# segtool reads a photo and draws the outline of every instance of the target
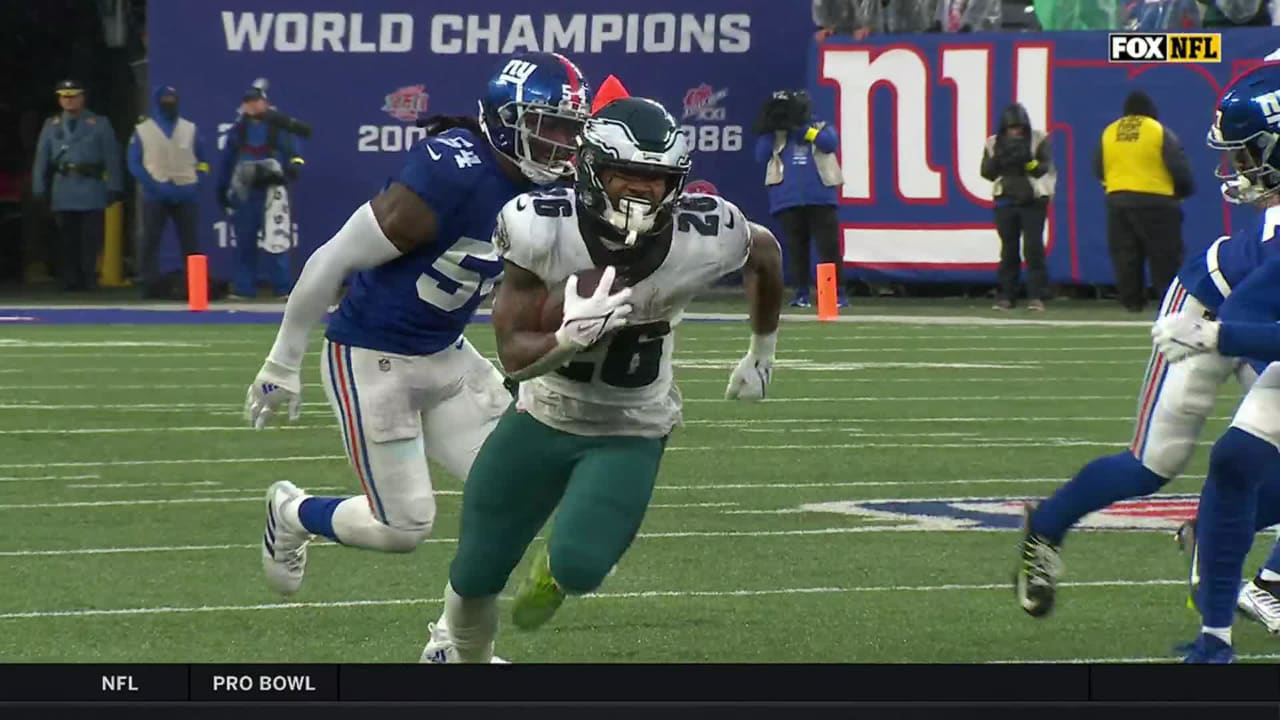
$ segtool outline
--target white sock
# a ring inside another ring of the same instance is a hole
[[[464,598],[457,594],[449,583],[445,590],[445,602],[444,617],[460,661],[467,663],[489,663],[493,656],[494,642],[498,629],[498,609],[496,596],[480,598]]]
[[[1219,628],[1202,627],[1202,634],[1210,635],[1218,638],[1228,645],[1232,644],[1232,627]]]
[[[1278,573],[1268,569],[1263,569],[1260,573],[1260,578],[1265,581],[1270,582],[1275,582],[1280,581],[1280,573]]]

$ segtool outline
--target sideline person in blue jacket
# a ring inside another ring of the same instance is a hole
[[[258,236],[260,231],[271,236],[264,239],[263,245],[268,251],[268,275],[276,297],[287,297],[292,285],[289,266],[292,238],[291,227],[282,228],[288,242],[278,243],[272,228],[264,228],[268,194],[283,190],[288,183],[296,179],[304,162],[295,136],[274,123],[267,122],[270,107],[265,90],[253,86],[242,97],[242,115],[228,132],[220,166],[217,191],[218,202],[231,219],[236,239],[236,269],[233,282],[232,299],[252,298],[257,295]]]
[[[166,223],[172,217],[184,257],[198,253],[197,231],[198,221],[198,191],[201,178],[209,172],[204,143],[195,124],[179,115],[179,92],[172,86],[159,86],[153,91],[151,115],[138,122],[129,144],[127,158],[129,170],[142,187],[143,196],[142,211],[141,274],[144,298],[166,295],[159,286],[159,252]]]
[[[810,292],[813,265],[810,261],[810,239],[816,241],[819,263],[831,263],[841,267],[839,232],[837,217],[838,189],[844,182],[835,152],[840,144],[836,126],[812,119],[810,99],[806,91],[777,91],[761,110],[754,129],[758,136],[755,155],[758,162],[767,162],[766,177],[771,214],[781,223],[786,238],[789,273],[788,283],[794,290],[793,307],[811,307]],[[838,295],[838,306],[847,305],[842,285]]]

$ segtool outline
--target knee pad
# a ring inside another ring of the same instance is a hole
[[[387,552],[404,553],[412,552],[431,534],[432,524],[428,523],[427,525],[411,529],[403,529],[387,525],[382,525],[383,547]]]
[[[1242,429],[1233,426],[1215,443],[1210,454],[1209,475],[1215,482],[1239,484],[1248,484],[1265,480],[1268,475],[1267,470],[1275,466],[1277,458],[1277,448],[1268,441]]]
[[[585,548],[570,546],[559,547],[553,546],[550,552],[550,567],[551,573],[557,584],[568,594],[577,595],[587,594],[596,590],[610,573],[615,563],[613,558],[603,558]]]
[[[388,552],[411,552],[432,533],[436,509],[434,498],[429,494],[422,497],[409,498],[395,506],[386,508],[386,520],[383,524]]]

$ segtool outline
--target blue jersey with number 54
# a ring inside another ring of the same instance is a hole
[[[432,207],[438,219],[437,238],[393,261],[355,275],[337,312],[330,319],[326,336],[334,342],[397,354],[427,356],[457,341],[479,304],[489,295],[502,272],[503,263],[490,243],[497,216],[505,203],[526,189],[510,178],[499,165],[486,140],[458,127],[425,139],[411,149],[405,166],[398,179]]]

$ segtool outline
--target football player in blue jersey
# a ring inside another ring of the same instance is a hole
[[[1188,663],[1226,663],[1234,660],[1231,638],[1232,615],[1237,606],[1275,632],[1280,631],[1280,555],[1275,548],[1264,569],[1242,587],[1240,581],[1245,560],[1257,530],[1280,523],[1280,365],[1268,365],[1240,403],[1230,426],[1211,450],[1209,474],[1200,498],[1191,577],[1198,578],[1197,605],[1202,617],[1202,630],[1196,640],[1184,648]],[[1272,246],[1280,243],[1280,64],[1266,64],[1237,78],[1220,99],[1208,143],[1225,155],[1224,195],[1234,202],[1249,203],[1263,208],[1261,240]],[[1259,361],[1280,361],[1280,259],[1273,257],[1241,283],[1221,306],[1221,320],[1183,313],[1160,319],[1151,331],[1159,349],[1175,367],[1206,357],[1247,357]]]
[[[489,81],[476,119],[434,118],[428,136],[409,151],[402,171],[372,200],[360,206],[333,237],[310,256],[289,299],[275,343],[246,395],[246,416],[259,429],[277,414],[298,417],[302,389],[301,368],[310,331],[322,320],[346,279],[350,287],[327,326],[320,374],[363,494],[350,497],[313,497],[286,480],[274,483],[267,492],[262,561],[269,587],[288,596],[302,584],[308,542],[318,535],[347,546],[397,553],[410,552],[431,532],[436,510],[427,459],[435,460],[457,478],[465,478],[483,441],[511,401],[501,374],[461,333],[502,274],[503,264],[490,242],[498,213],[507,201],[537,185],[553,184],[569,172],[573,143],[590,108],[589,86],[576,65],[557,53],[532,53],[511,57]]]
[[[1146,377],[1139,396],[1136,429],[1129,450],[1092,460],[1046,501],[1026,507],[1019,563],[1015,576],[1015,590],[1021,607],[1031,616],[1045,617],[1055,605],[1057,580],[1062,571],[1060,549],[1067,531],[1088,514],[1120,501],[1153,494],[1184,471],[1191,457],[1197,440],[1215,404],[1219,387],[1234,375],[1248,389],[1264,364],[1203,352],[1174,365],[1157,344],[1148,363]],[[1189,258],[1164,297],[1160,317],[1183,315],[1212,320],[1227,297],[1270,257],[1280,257],[1280,243],[1268,242],[1272,233],[1253,224],[1216,240],[1205,252]],[[1235,203],[1270,203],[1269,196],[1258,193],[1262,185],[1249,185],[1251,175],[1242,174],[1229,178],[1222,189],[1225,197]],[[1231,102],[1254,85],[1252,81],[1224,97],[1222,121],[1230,123],[1239,109]],[[1234,141],[1245,142],[1233,124],[1219,128]],[[1210,144],[1219,148],[1229,141],[1211,138]]]

